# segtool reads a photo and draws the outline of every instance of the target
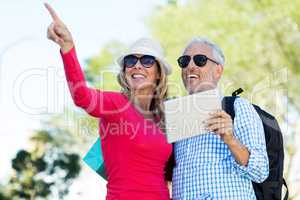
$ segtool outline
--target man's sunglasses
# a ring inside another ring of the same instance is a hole
[[[199,67],[202,67],[206,65],[207,61],[208,60],[209,60],[214,63],[216,64],[220,64],[214,60],[209,58],[205,55],[199,54],[195,55],[194,54],[193,59],[194,63]],[[177,59],[178,65],[182,68],[186,68],[189,64],[191,60],[192,57],[188,55],[184,55],[182,56]]]
[[[125,56],[123,61],[125,69],[126,68],[131,68],[135,66],[138,61],[139,60],[143,67],[148,68],[152,67],[153,65],[156,61],[155,57],[150,55],[144,55],[140,57],[138,57],[134,55],[129,55]]]

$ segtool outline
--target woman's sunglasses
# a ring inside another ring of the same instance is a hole
[[[208,60],[209,60],[214,63],[216,64],[220,64],[214,60],[209,58],[205,55],[199,54],[195,55],[194,54],[193,59],[194,63],[199,67],[204,67],[206,65],[207,61]],[[182,56],[177,59],[178,65],[182,68],[186,68],[189,64],[191,60],[192,56],[186,55],[184,55]]]
[[[135,66],[138,61],[139,60],[143,67],[148,68],[152,67],[153,65],[156,61],[155,57],[150,55],[144,55],[140,57],[138,57],[134,55],[129,55],[125,56],[123,61],[125,69],[126,68],[131,68]]]

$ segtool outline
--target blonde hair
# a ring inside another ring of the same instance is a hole
[[[160,73],[160,77],[156,84],[155,90],[150,106],[150,111],[154,114],[155,118],[157,115],[159,118],[159,126],[162,131],[165,131],[165,123],[164,106],[163,102],[166,100],[167,96],[167,76],[165,71],[163,67],[162,68],[158,61],[157,60],[158,72]],[[131,98],[131,91],[129,85],[126,80],[125,75],[125,69],[124,66],[118,75],[118,81],[121,87],[121,92],[126,95],[130,100]]]

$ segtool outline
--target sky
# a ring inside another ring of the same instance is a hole
[[[64,105],[70,103],[70,97],[64,81],[65,79],[58,46],[46,38],[47,27],[51,23],[51,19],[43,5],[44,1],[34,0],[0,0],[0,22],[1,26],[0,37],[0,135],[0,158],[1,162],[0,169],[0,179],[8,178],[11,160],[19,149],[28,147],[27,139],[33,130],[40,127],[42,119],[62,112]],[[166,4],[165,0],[105,0],[89,0],[83,1],[49,0],[48,2],[54,9],[71,31],[74,39],[79,59],[82,64],[85,59],[98,53],[103,45],[109,41],[116,39],[128,45],[139,37],[152,36],[145,23],[145,19],[157,8],[156,6]],[[105,198],[105,183],[96,174],[86,167],[79,180],[72,185],[69,200],[80,196],[82,199],[97,200]]]

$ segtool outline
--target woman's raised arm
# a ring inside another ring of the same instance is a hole
[[[73,100],[76,105],[84,109],[91,115],[95,117],[102,117],[116,109],[111,96],[117,95],[110,92],[101,92],[98,90],[87,87],[85,78],[77,57],[71,33],[66,26],[58,16],[54,10],[50,5],[45,3],[45,6],[49,12],[51,16],[53,21],[48,28],[47,35],[48,38],[56,43],[61,47],[60,52],[63,60],[65,73],[69,89]]]
[[[66,26],[58,16],[54,10],[49,4],[45,3],[45,6],[47,10],[48,10],[52,18],[52,23],[49,25],[47,33],[47,37],[51,40],[56,43],[61,47],[61,51],[64,53],[69,51],[69,50],[73,48],[74,45],[71,33],[70,32]]]

